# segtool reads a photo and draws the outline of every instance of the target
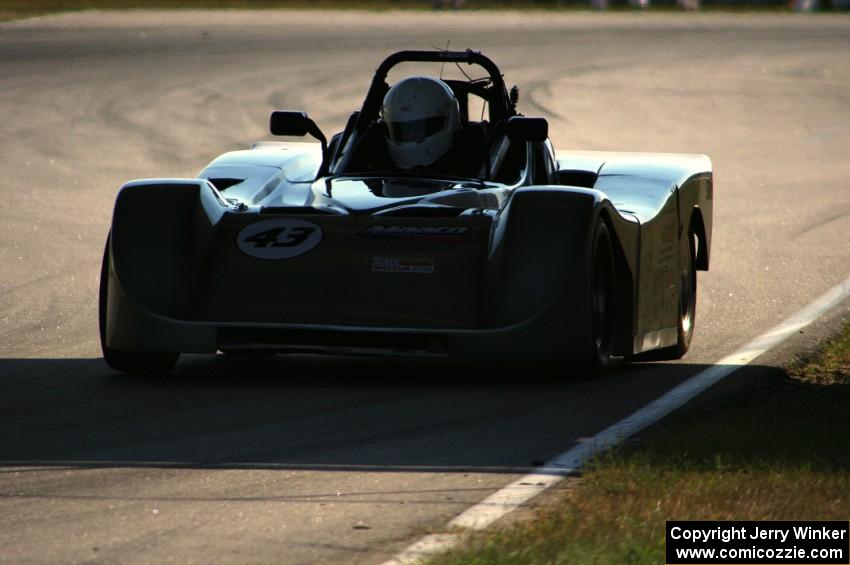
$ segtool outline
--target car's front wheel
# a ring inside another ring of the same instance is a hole
[[[179,353],[163,352],[137,352],[116,350],[106,345],[106,322],[108,298],[109,252],[109,243],[107,243],[103,258],[100,277],[98,309],[99,319],[99,330],[101,347],[104,360],[110,368],[120,372],[143,375],[156,375],[168,373],[172,369],[179,359]]]

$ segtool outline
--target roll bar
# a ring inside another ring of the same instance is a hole
[[[361,131],[378,116],[380,107],[387,89],[386,77],[391,69],[398,64],[404,62],[440,62],[476,64],[488,71],[494,93],[493,99],[489,100],[491,114],[495,120],[506,119],[515,114],[514,106],[506,90],[502,74],[494,62],[480,52],[470,50],[462,51],[424,51],[407,50],[394,53],[387,57],[377,68],[354,129]]]

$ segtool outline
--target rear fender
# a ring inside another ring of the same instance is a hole
[[[683,228],[683,235],[693,234],[698,242],[696,261],[696,269],[701,270],[708,270],[711,246],[713,205],[713,189],[711,172],[689,179],[679,190],[681,224]]]

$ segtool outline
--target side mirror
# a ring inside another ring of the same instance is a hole
[[[315,123],[305,112],[287,111],[275,111],[271,114],[270,123],[270,130],[273,135],[296,136],[304,136],[311,132],[311,129],[319,130]]]
[[[513,141],[530,142],[544,142],[548,137],[548,123],[545,118],[539,117],[514,116],[509,118],[506,127],[507,136]]]
[[[273,135],[294,136],[298,136],[302,137],[309,134],[321,142],[323,162],[319,170],[320,177],[327,170],[328,160],[327,140],[324,134],[316,124],[305,112],[289,111],[275,111],[271,113],[270,122],[270,131]]]

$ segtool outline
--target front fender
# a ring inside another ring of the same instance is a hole
[[[562,351],[569,357],[582,357],[591,353],[590,257],[593,229],[603,209],[610,206],[603,193],[595,190],[554,186],[537,186],[518,189],[504,211],[494,238],[490,279],[493,283],[490,296],[489,321],[490,326],[507,326],[534,319],[534,326],[543,331],[534,332],[535,349],[539,349],[541,339],[546,349]]]
[[[110,242],[114,270],[126,294],[155,313],[171,316],[186,316],[200,289],[204,288],[200,267],[205,258],[198,250],[205,250],[217,224],[228,208],[214,187],[207,180],[193,179],[149,179],[126,183],[119,191],[114,209]]]

